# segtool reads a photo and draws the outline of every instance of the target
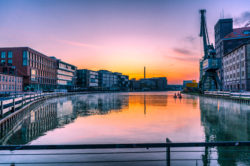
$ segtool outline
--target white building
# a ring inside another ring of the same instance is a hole
[[[74,90],[74,89],[76,85],[76,73],[77,67],[68,63],[64,62],[59,59],[54,58],[56,57],[52,57],[50,58],[56,59],[57,63],[56,70],[57,80],[56,80],[57,85],[57,89],[61,89]]]
[[[226,90],[233,91],[250,91],[250,44],[244,44],[229,52],[230,53],[224,55],[222,60],[223,60],[224,80],[223,84],[223,88]]]

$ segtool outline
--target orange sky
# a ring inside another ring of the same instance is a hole
[[[193,0],[192,2],[181,0],[172,1],[162,0],[121,0],[117,1],[111,0],[87,0],[83,1],[73,0],[50,0],[22,1],[14,0],[12,1],[0,1],[0,18],[1,22],[0,31],[0,47],[16,47],[27,46],[32,48],[49,56],[54,56],[66,62],[74,64],[80,69],[86,68],[93,70],[104,69],[129,75],[132,78],[142,78],[144,65],[147,67],[147,77],[168,77],[168,84],[182,84],[183,80],[198,79],[199,73],[199,60],[202,56],[202,44],[198,35],[200,30],[199,9],[206,8],[208,32],[210,37],[210,41],[214,42],[214,26],[218,19],[222,17],[222,10],[225,18],[234,18],[235,22],[234,26],[242,26],[246,20],[249,20],[248,16],[250,0],[242,0],[233,2],[224,0],[218,1],[214,0],[206,1]]]

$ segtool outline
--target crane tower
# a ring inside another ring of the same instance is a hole
[[[199,86],[202,92],[204,91],[221,90],[221,83],[220,81],[217,73],[216,70],[219,69],[220,65],[219,60],[221,60],[215,57],[216,53],[213,45],[209,43],[209,38],[207,29],[206,20],[205,16],[206,10],[202,9],[203,10],[200,10],[201,17],[200,30],[200,34],[199,36],[203,38],[203,45],[204,55],[200,61],[200,79]]]

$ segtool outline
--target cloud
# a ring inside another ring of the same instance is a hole
[[[192,36],[187,36],[183,39],[186,41],[190,43],[194,43],[196,39],[196,37]]]
[[[175,53],[187,55],[192,55],[193,54],[190,50],[181,48],[173,48],[173,50]]]
[[[80,47],[84,47],[97,49],[98,48],[104,48],[101,46],[91,44],[87,44],[85,43],[72,41],[64,40],[59,40],[57,41],[61,42],[71,45]]]
[[[238,17],[234,18],[234,21],[235,25],[241,26],[245,26],[246,24],[250,22],[250,11],[246,11],[244,12]]]
[[[179,61],[183,61],[196,62],[198,63],[200,58],[199,58],[195,56],[186,56],[188,57],[180,56],[171,56],[171,58]]]
[[[172,50],[173,54],[171,55],[166,56],[166,58],[174,59],[175,60],[180,61],[195,62],[199,62],[200,56],[199,58],[199,54],[188,49],[182,48],[173,48]]]

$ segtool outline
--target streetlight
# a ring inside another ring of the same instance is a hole
[[[15,99],[16,97],[16,79],[17,73],[16,66],[12,66],[12,70],[13,68],[15,72]]]

